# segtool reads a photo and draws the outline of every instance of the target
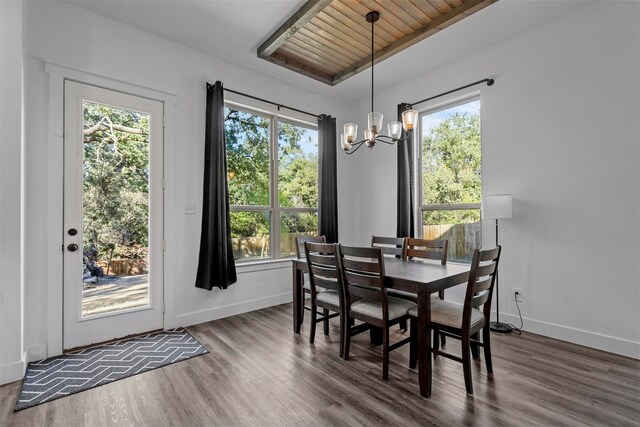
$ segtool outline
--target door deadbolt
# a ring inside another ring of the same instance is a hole
[[[77,230],[74,228],[72,228],[68,230],[68,234],[71,236],[73,236],[77,235]]]

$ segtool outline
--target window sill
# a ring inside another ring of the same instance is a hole
[[[289,268],[292,266],[292,261],[296,258],[290,257],[292,258],[275,259],[256,261],[250,261],[246,262],[236,263],[236,270],[238,274],[248,273],[253,272],[271,270]]]

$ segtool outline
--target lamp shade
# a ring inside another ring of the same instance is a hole
[[[486,219],[499,219],[512,218],[512,195],[507,194],[505,195],[498,195],[484,196],[482,200],[482,217]]]

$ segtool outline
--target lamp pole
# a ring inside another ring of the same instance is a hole
[[[496,322],[490,322],[490,329],[495,332],[502,333],[508,333],[512,332],[512,327],[499,321],[499,295],[498,270],[496,269],[495,277],[496,295]],[[498,224],[498,217],[495,220],[496,231],[495,229],[496,241],[496,248],[499,243],[498,233],[499,229]]]

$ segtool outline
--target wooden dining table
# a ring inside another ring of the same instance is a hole
[[[450,263],[443,265],[435,263],[384,257],[385,277],[385,287],[410,292],[417,294],[418,316],[418,370],[420,394],[428,398],[431,394],[432,377],[431,355],[431,341],[428,334],[431,315],[431,294],[467,282],[470,271],[470,265]],[[303,274],[308,271],[306,259],[293,259],[293,331],[299,334],[302,321],[304,306]]]

